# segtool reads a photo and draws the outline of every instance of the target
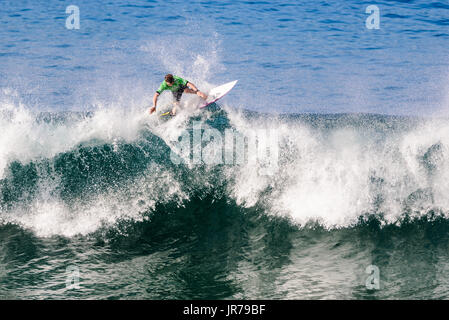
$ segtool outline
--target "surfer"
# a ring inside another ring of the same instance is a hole
[[[197,89],[197,87],[192,83],[180,77],[175,76],[171,74],[167,74],[164,81],[163,81],[153,97],[153,107],[151,107],[149,111],[151,115],[156,109],[158,96],[164,91],[169,89],[172,93],[176,101],[175,100],[173,108],[170,114],[174,116],[176,114],[176,110],[179,105],[180,100],[183,93],[197,94],[199,96],[203,99],[207,99],[207,95]]]

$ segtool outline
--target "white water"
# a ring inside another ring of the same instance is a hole
[[[412,130],[389,131],[385,134],[385,124],[374,121],[370,127],[356,127],[349,125],[343,128],[327,130],[317,129],[306,123],[281,121],[275,118],[247,119],[238,111],[225,107],[233,129],[246,136],[255,130],[276,130],[280,151],[278,170],[272,175],[260,175],[262,167],[255,162],[248,162],[240,166],[225,165],[222,178],[234,182],[228,185],[228,194],[240,205],[247,207],[262,205],[270,214],[286,216],[302,226],[310,221],[318,221],[329,229],[353,225],[362,214],[373,212],[384,213],[386,223],[397,223],[407,207],[416,216],[425,215],[430,208],[449,212],[449,123],[445,120],[422,120],[420,125]],[[53,158],[61,153],[72,152],[80,145],[131,143],[139,141],[142,128],[148,128],[170,146],[186,128],[191,113],[187,108],[171,121],[161,123],[156,115],[149,117],[141,106],[99,105],[92,116],[66,123],[47,123],[36,120],[36,114],[24,106],[3,99],[0,108],[0,179],[8,178],[8,166],[13,160],[25,164]],[[151,211],[158,202],[175,201],[180,204],[189,198],[189,186],[163,167],[152,163],[140,178],[130,180],[122,190],[104,190],[96,195],[90,195],[89,202],[78,206],[68,205],[58,197],[58,177],[39,172],[39,190],[32,204],[1,212],[3,222],[16,223],[34,231],[40,236],[88,234],[97,230],[102,226],[110,226],[123,219],[143,220],[143,213]],[[209,190],[214,187],[212,180],[213,165],[201,172],[193,165],[189,165],[195,186]],[[195,105],[195,96],[185,99],[186,105]],[[433,152],[429,152],[433,146],[438,146]]]
[[[231,114],[232,123],[235,128],[276,127],[282,152],[278,173],[274,177],[260,176],[257,167],[245,166],[234,173],[238,182],[232,186],[233,197],[242,205],[251,206],[258,202],[263,203],[274,214],[283,214],[291,218],[297,223],[303,225],[310,221],[317,221],[329,228],[345,227],[356,223],[361,214],[376,212],[384,214],[385,222],[390,223],[399,222],[406,207],[410,209],[412,214],[419,216],[424,215],[431,209],[439,209],[446,213],[449,211],[449,123],[445,120],[427,120],[412,131],[391,132],[380,138],[376,131],[376,123],[371,127],[333,129],[329,132],[317,129],[305,124],[289,124],[270,121],[247,124],[238,114]],[[441,147],[426,160],[422,159],[433,145]],[[270,186],[274,189],[268,196],[261,197],[261,192]],[[429,166],[435,169],[429,170]]]

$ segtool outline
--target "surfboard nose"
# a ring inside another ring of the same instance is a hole
[[[199,108],[203,108],[215,102],[225,96],[228,92],[232,90],[233,87],[237,84],[238,80],[235,80],[214,88],[209,91],[208,97],[206,100],[206,104]]]

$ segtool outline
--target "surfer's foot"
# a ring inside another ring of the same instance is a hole
[[[176,116],[177,109],[179,106],[179,102],[177,101],[173,103],[173,107],[170,113],[170,115],[174,116],[175,114]]]

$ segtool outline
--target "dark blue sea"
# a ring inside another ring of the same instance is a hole
[[[0,299],[449,299],[449,3],[445,1],[286,1],[174,1],[0,0]],[[158,112],[148,115],[154,93],[168,72],[185,78],[205,92],[229,81],[240,80],[227,96],[205,109],[199,111],[200,97],[184,94],[177,117],[160,117],[172,104],[171,94],[165,92],[159,97]],[[71,9],[78,8],[79,28],[70,24]]]

